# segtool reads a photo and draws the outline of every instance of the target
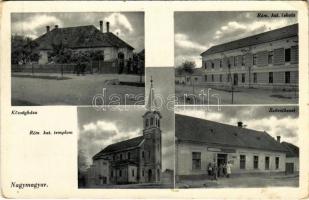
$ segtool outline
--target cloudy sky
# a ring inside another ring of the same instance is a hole
[[[12,34],[25,35],[32,38],[35,38],[45,33],[46,31],[46,27],[48,24],[51,28],[55,25],[59,25],[59,27],[70,27],[88,25],[95,25],[99,30],[99,21],[103,19],[104,25],[103,31],[106,31],[106,27],[105,22],[110,21],[110,31],[117,35],[122,39],[134,47],[136,52],[141,51],[144,47],[144,12],[129,12],[115,13],[107,12],[101,13],[97,12],[89,13],[72,13],[66,12],[68,13],[14,13],[11,15],[12,23]]]
[[[107,146],[114,143],[142,135],[143,125],[142,117],[145,112],[145,107],[141,106],[138,107],[128,106],[126,110],[118,111],[97,111],[90,107],[79,107],[78,110],[79,138],[78,145],[78,149],[84,153],[87,158],[88,164],[91,164],[91,157]],[[162,140],[162,170],[164,171],[166,168],[173,169],[174,163],[174,113],[167,110],[166,105],[159,110],[162,116],[161,122]],[[168,86],[163,89],[162,84],[166,83],[161,80],[174,80],[170,78],[166,79],[166,76],[173,77],[174,68],[147,68],[147,76],[153,76],[155,94],[164,96],[164,98],[174,90],[173,81],[171,83],[167,83]],[[146,91],[149,90],[150,85],[149,83],[150,79],[146,79]],[[164,75],[160,77],[160,73]]]
[[[238,121],[242,121],[247,128],[256,130],[261,131],[265,131],[271,135],[272,137],[281,136],[281,141],[284,141],[292,143],[296,145],[298,144],[298,107],[295,113],[279,113],[281,112],[273,113],[269,113],[269,107],[265,106],[230,106],[226,107],[222,106],[222,110],[218,111],[217,107],[214,107],[208,111],[206,108],[198,107],[200,108],[188,107],[184,110],[183,108],[179,109],[177,113],[218,122],[232,125],[236,125]],[[295,108],[291,106],[292,107],[283,107],[286,108]],[[274,108],[281,108],[279,107],[271,107]]]
[[[283,18],[257,18],[257,12],[238,12],[176,12],[174,15],[175,23],[175,65],[178,66],[185,60],[190,60],[196,62],[197,67],[201,67],[201,59],[200,54],[212,46],[219,44],[224,43],[249,36],[297,23],[297,17]],[[270,12],[262,12],[266,14]]]

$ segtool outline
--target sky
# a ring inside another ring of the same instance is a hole
[[[67,12],[65,13],[13,13],[11,16],[12,23],[11,30],[13,35],[17,34],[26,36],[30,37],[34,39],[46,32],[46,26],[49,25],[52,29],[56,24],[60,27],[69,27],[89,25],[95,25],[99,30],[99,21],[103,20],[104,24],[103,29],[104,33],[106,30],[106,22],[109,21],[110,23],[110,31],[116,35],[117,33],[120,38],[135,48],[134,52],[140,52],[144,47],[144,12],[123,12],[119,13],[103,12],[79,13],[80,12],[72,13]]]
[[[296,108],[296,113],[269,112],[270,107],[264,106],[221,106],[222,111],[218,111],[217,107],[213,107],[209,110],[205,107],[186,107],[185,109],[181,108],[176,112],[179,114],[186,115],[190,116],[209,120],[222,123],[236,126],[238,121],[242,121],[246,127],[246,128],[261,131],[265,131],[273,137],[276,138],[276,136],[281,136],[281,141],[288,142],[298,146],[298,107],[289,106],[281,107],[276,107],[272,106],[272,108]]]
[[[175,12],[174,16],[175,32],[175,66],[177,67],[186,60],[195,61],[197,67],[201,67],[202,65],[200,54],[212,46],[228,42],[271,30],[297,23],[297,17],[283,18],[284,17],[276,18],[257,18],[257,12],[223,12],[218,11],[216,12]],[[271,12],[262,12],[268,14]]]
[[[90,165],[92,156],[93,156],[108,145],[142,135],[143,125],[142,116],[146,111],[144,106],[127,106],[125,110],[120,108],[124,107],[118,107],[122,110],[114,110],[98,111],[91,107],[78,107],[78,122],[79,134],[78,149],[83,152],[87,159],[87,164]],[[174,168],[174,113],[167,110],[166,105],[159,110],[162,116],[161,122],[162,140],[162,170]],[[153,87],[156,96],[161,95],[164,97],[173,92],[174,88],[172,79],[164,79],[168,76],[173,77],[174,69],[172,68],[146,68],[146,72],[148,76],[153,78]],[[171,80],[169,86],[162,90],[163,79],[167,80]],[[146,91],[148,91],[150,87],[150,81],[147,77],[146,83]],[[159,76],[161,72],[164,76]],[[147,95],[150,92],[146,92]]]

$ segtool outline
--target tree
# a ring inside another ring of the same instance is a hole
[[[72,61],[73,51],[64,44],[61,42],[57,44],[55,43],[52,44],[52,51],[49,56],[54,62],[60,64],[64,64],[71,63]]]
[[[20,64],[18,63],[25,64],[31,62],[36,62],[39,60],[40,56],[39,52],[37,48],[38,47],[38,43],[32,40],[31,38],[18,35],[12,35],[11,44],[11,63],[14,64]]]
[[[197,66],[196,65],[194,61],[186,61],[182,63],[182,65],[183,71],[188,73],[191,74],[193,73],[193,69]]]
[[[184,61],[180,66],[176,68],[177,73],[180,74],[187,73],[192,74],[196,65],[194,61]]]

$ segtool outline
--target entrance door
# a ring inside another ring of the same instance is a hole
[[[238,74],[234,74],[234,85],[238,85]]]
[[[294,164],[292,163],[286,163],[286,172],[287,174],[291,174],[294,173]]]
[[[222,165],[227,163],[227,154],[217,154],[217,165],[219,168],[220,164],[222,164]]]
[[[220,176],[224,176],[224,167],[223,169],[224,164],[227,164],[227,154],[218,154],[217,157],[217,162],[218,174],[219,178]]]
[[[148,171],[148,182],[151,182],[152,178],[152,170],[150,168]]]

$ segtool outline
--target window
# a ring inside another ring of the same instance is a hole
[[[142,175],[144,178],[144,168],[142,171]]]
[[[253,54],[253,65],[256,65],[257,58],[257,54]]]
[[[122,160],[122,154],[120,154],[120,160]]]
[[[242,83],[245,83],[245,73],[242,73]]]
[[[211,64],[212,69],[214,69],[214,63],[212,61]]]
[[[146,127],[150,126],[149,125],[149,119],[146,119]]]
[[[119,177],[123,176],[122,175],[122,170],[120,168],[119,173]]]
[[[116,160],[115,155],[113,155],[113,160]]]
[[[269,72],[269,83],[273,83],[273,72]]]
[[[143,150],[142,153],[142,158],[145,158],[145,155]]]
[[[212,82],[214,82],[214,75],[211,75]]]
[[[257,73],[253,73],[253,82],[256,83],[257,83]]]
[[[134,177],[134,169],[132,169],[132,177]]]
[[[265,158],[265,170],[269,170],[269,161],[270,159],[267,155]]]
[[[285,49],[285,62],[290,62],[291,60],[291,49],[289,48],[287,49]]]
[[[231,74],[228,74],[227,78],[227,82],[230,82],[231,80]]]
[[[158,127],[160,127],[160,120],[158,120]]]
[[[285,73],[285,83],[290,83],[290,72],[288,71],[286,72]]]
[[[240,169],[245,169],[246,167],[246,156],[244,155],[240,155]]]
[[[113,169],[111,172],[111,177],[113,177],[114,176]]]
[[[258,169],[258,164],[259,160],[258,156],[254,156],[254,161],[253,159],[254,164],[253,162],[254,169]]]
[[[222,81],[222,75],[221,73],[219,77],[220,81],[221,83]]]
[[[222,67],[222,60],[219,60],[219,65],[221,69]]]
[[[207,63],[205,62],[204,64],[204,68],[207,69]]]
[[[245,56],[242,56],[241,59],[242,59],[241,64],[243,67],[245,64]]]
[[[276,169],[279,169],[279,157],[276,157],[275,159],[275,163]]]
[[[130,155],[131,155],[129,151],[127,155],[127,156],[130,161]]]
[[[270,51],[268,54],[268,64],[272,64],[273,62],[273,51]]]
[[[192,152],[192,168],[193,170],[197,170],[201,169],[201,152]]]
[[[154,120],[151,116],[150,121],[150,126],[152,126],[154,122]]]
[[[204,76],[205,82],[207,82],[207,75]]]
[[[199,78],[195,77],[195,81],[199,80],[197,79]]]

